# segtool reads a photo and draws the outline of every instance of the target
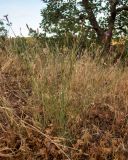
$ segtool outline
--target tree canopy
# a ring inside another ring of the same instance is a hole
[[[88,37],[93,33],[97,39],[100,43],[104,43],[108,47],[110,44],[112,37],[113,36],[117,37],[123,35],[128,35],[128,0],[41,0],[46,4],[46,8],[41,10],[41,14],[43,18],[42,17],[41,27],[45,33],[48,33],[53,35],[57,35],[59,36],[65,34],[76,34],[88,32]]]

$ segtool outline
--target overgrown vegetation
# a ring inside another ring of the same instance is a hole
[[[115,27],[123,25],[123,32],[127,32],[127,3],[125,0],[121,1],[96,1],[84,0],[78,5],[75,1],[56,1],[50,0],[43,2],[47,3],[47,7],[42,12],[43,20],[41,25],[44,26],[45,31],[58,33],[50,37],[46,36],[47,33],[39,33],[35,31],[27,25],[31,37],[17,37],[14,32],[14,38],[8,37],[3,21],[0,21],[0,159],[9,160],[93,160],[128,160],[128,40],[127,34],[122,36],[118,33],[112,33],[120,30]],[[100,21],[96,15],[102,11],[107,15]],[[13,33],[12,23],[9,20],[7,15],[5,15],[5,20]],[[90,22],[89,26],[81,26],[82,20],[86,24],[86,17]],[[100,39],[105,45],[105,48],[97,43],[96,37]],[[104,41],[102,41],[108,31],[111,35]],[[65,21],[63,16],[67,16],[69,20]],[[113,38],[111,43],[112,34],[115,35],[116,39]],[[118,25],[114,22],[121,22]],[[108,9],[106,6],[109,4]]]
[[[93,50],[96,56],[92,59],[91,55],[92,47],[90,51],[85,50],[86,54],[78,60],[76,58],[75,49],[68,49],[64,47],[60,49],[56,46],[54,49],[49,46],[41,47],[39,42],[34,39],[12,39],[8,39],[6,50],[7,51],[0,54],[0,137],[0,155],[1,159],[13,160],[14,159],[22,160],[27,159],[48,159],[62,159],[79,160],[86,159],[90,160],[95,159],[128,160],[128,149],[128,83],[128,70],[127,66],[123,67],[119,60],[113,66],[111,59],[107,62],[99,61],[98,57],[100,50],[94,48]]]

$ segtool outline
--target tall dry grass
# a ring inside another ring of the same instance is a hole
[[[60,51],[58,48],[54,48],[54,52],[48,47],[44,49],[35,44],[34,46],[27,46],[27,49],[22,49],[20,53],[15,50],[12,45],[8,46],[6,53],[2,53],[0,56],[0,134],[0,155],[1,159],[51,159],[65,159],[79,160],[86,159],[93,160],[91,159],[104,160],[108,159],[115,160],[127,160],[128,150],[128,122],[128,71],[127,67],[123,68],[120,64],[112,65],[111,64],[99,63],[97,58],[93,59],[88,56],[84,56],[77,61],[73,50],[68,50],[64,49]]]

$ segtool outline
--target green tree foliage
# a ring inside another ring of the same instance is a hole
[[[3,50],[5,51],[6,50],[5,47],[5,43],[7,35],[7,31],[5,27],[4,20],[0,20],[0,50],[4,51]]]
[[[76,0],[72,0],[71,2],[65,1],[66,2],[58,1],[49,1],[47,2],[47,6],[44,10],[43,9],[41,13],[43,17],[43,19],[41,25],[45,32],[58,34],[60,35],[66,33],[75,33],[79,32],[81,28],[80,15],[80,9],[79,11],[78,7],[76,3]],[[84,17],[83,18],[81,14],[82,21]],[[84,25],[86,24],[84,23],[83,23]]]
[[[0,21],[0,37],[6,37],[7,35],[7,29],[6,31],[4,23],[1,19]]]
[[[42,9],[41,14],[43,18],[41,23],[41,27],[43,30],[45,32],[53,35],[62,36],[65,34],[73,35],[77,34],[78,35],[82,33],[84,35],[89,38],[93,35],[93,39],[96,38],[99,43],[104,45],[106,49],[109,48],[111,42],[112,36],[116,37],[122,35],[120,34],[127,35],[128,33],[128,0],[42,0],[46,5],[46,9]]]

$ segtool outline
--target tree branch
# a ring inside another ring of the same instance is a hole
[[[93,12],[93,10],[90,3],[89,4],[89,0],[82,0],[82,2],[85,8],[88,15],[88,18],[90,22],[93,27],[93,28],[97,33],[99,36],[101,34],[102,28],[100,28],[100,27]]]
[[[109,0],[110,6],[110,12],[109,23],[108,21],[109,25],[108,23],[109,31],[112,32],[112,30],[113,30],[116,17],[117,14],[116,7],[118,3],[118,0],[112,1],[114,0]]]
[[[121,7],[116,9],[117,12],[120,12],[126,10],[124,11],[128,11],[128,6],[123,6]]]

